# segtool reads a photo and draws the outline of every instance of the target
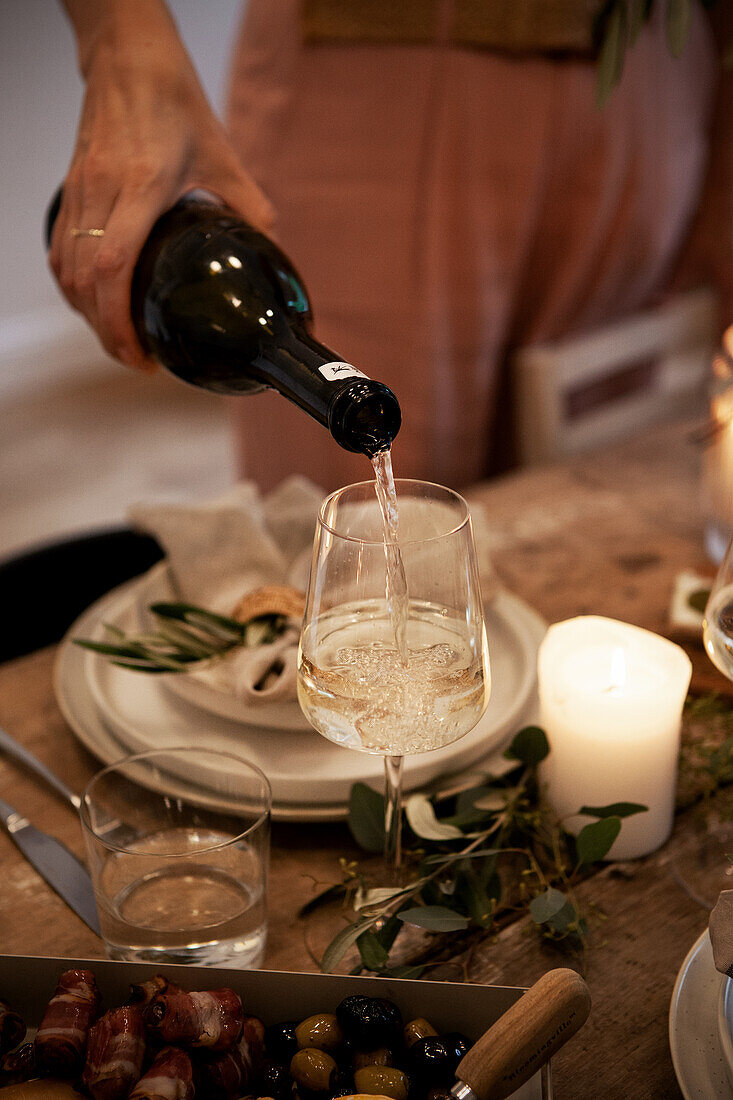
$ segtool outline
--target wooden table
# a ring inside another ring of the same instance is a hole
[[[482,503],[491,522],[494,563],[501,580],[551,621],[589,612],[612,616],[664,633],[667,629],[667,608],[675,573],[702,563],[697,457],[682,424],[651,433],[644,440],[552,468],[524,472],[476,489],[471,499]],[[580,887],[580,896],[592,899],[608,917],[595,935],[584,966],[595,1004],[590,1021],[555,1060],[556,1093],[565,1100],[679,1098],[667,1041],[667,1016],[674,980],[686,952],[707,925],[707,909],[725,883],[733,828],[724,822],[701,833],[698,814],[688,811],[678,816],[672,839],[660,852],[636,863],[602,868]],[[338,908],[322,910],[304,922],[296,913],[318,886],[339,879],[338,858],[358,855],[344,825],[278,825],[273,830],[268,968],[314,971],[315,961],[344,919]],[[46,650],[0,667],[0,724],[78,790],[96,768],[96,761],[78,744],[58,711],[52,689],[53,650]],[[3,887],[0,891],[0,942],[7,953],[95,957],[102,955],[100,942],[31,869],[5,834],[0,835]],[[529,932],[522,918],[442,970],[443,977],[528,986],[544,972],[567,961]],[[83,845],[73,812],[11,762],[0,759],[0,795],[81,855]],[[694,658],[700,676],[710,675],[702,652]]]

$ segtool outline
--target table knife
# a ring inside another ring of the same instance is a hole
[[[28,861],[71,908],[97,935],[101,934],[92,881],[86,869],[61,842],[36,828],[8,803],[0,798],[0,818],[11,838]]]
[[[80,796],[74,792],[40,760],[27,749],[13,738],[4,730],[0,727],[0,750],[20,762],[31,771],[40,777],[66,801],[75,811],[79,811],[81,802]]]
[[[457,1081],[450,1091],[456,1100],[504,1100],[546,1065],[551,1057],[585,1022],[590,1012],[591,1000],[587,985],[575,971],[565,968],[557,968],[545,974],[474,1044],[458,1065],[456,1072]],[[549,1076],[544,1076],[543,1083],[545,1100],[548,1100]]]

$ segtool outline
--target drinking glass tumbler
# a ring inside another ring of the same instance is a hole
[[[271,795],[269,781],[259,768],[234,754],[188,747],[149,751],[123,759],[103,769],[89,782],[82,796],[80,815],[103,936],[108,956],[113,959],[252,968],[261,965],[266,941],[266,890],[269,850]]]

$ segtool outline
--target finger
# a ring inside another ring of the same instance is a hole
[[[215,193],[228,205],[243,216],[251,224],[265,233],[270,233],[274,228],[276,221],[275,209],[256,183],[240,166],[236,165],[235,170],[213,176],[209,175],[196,185]]]
[[[137,194],[123,191],[112,211],[94,259],[97,329],[104,345],[112,355],[128,365],[147,370],[155,369],[154,360],[147,356],[138,339],[131,317],[131,287],[134,268],[143,245],[155,221],[170,204],[167,198],[148,196],[143,200]]]
[[[75,259],[75,242],[70,231],[72,226],[78,223],[81,210],[81,180],[79,170],[72,168],[64,181],[62,199],[58,215],[53,230],[49,252],[49,263],[63,294],[75,310],[80,308],[74,281]]]
[[[106,227],[119,194],[119,186],[108,174],[94,173],[87,161],[82,179],[81,201],[78,223],[69,227],[69,237],[71,241],[70,257],[73,264],[72,282],[74,295],[77,305],[94,328],[98,331],[97,285],[98,277],[95,261],[105,236],[78,235],[78,231],[101,230],[106,236]]]

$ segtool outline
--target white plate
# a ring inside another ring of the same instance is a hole
[[[686,957],[679,971],[671,1000],[669,1018],[669,1040],[674,1069],[685,1100],[731,1100],[733,1092],[729,1083],[718,1028],[718,1012],[721,984],[726,980],[715,968],[709,936],[706,930],[697,940]]]
[[[718,1004],[718,1033],[726,1072],[729,1085],[733,1091],[733,983],[730,978],[723,976]]]
[[[160,688],[157,677],[126,671],[72,644],[72,637],[91,637],[102,621],[118,621],[131,613],[126,586],[102,598],[79,618],[60,647],[55,679],[56,696],[65,718],[87,748],[108,763],[131,751],[193,743],[204,739],[208,747],[244,752],[264,770],[273,785],[274,816],[301,820],[336,819],[345,815],[351,785],[360,779],[382,789],[382,758],[345,750],[327,741],[313,731],[266,731],[217,718],[169,695]],[[493,651],[494,693],[485,715],[474,731],[448,748],[407,759],[405,790],[422,786],[438,776],[448,778],[471,768],[504,745],[536,700],[535,679],[536,650],[546,628],[542,619],[518,598],[504,595],[486,617]]]
[[[174,674],[159,677],[160,686],[175,696],[223,718],[268,729],[307,730],[311,729],[296,700],[255,704],[247,703],[230,692],[219,688],[195,676]],[[161,561],[127,588],[121,605],[133,609],[136,622],[131,624],[130,630],[149,630],[152,617],[147,610],[151,603],[179,599],[172,586],[167,561]]]
[[[105,764],[115,762],[128,754],[128,750],[115,739],[102,721],[90,693],[78,687],[83,680],[83,650],[69,644],[59,651],[54,670],[54,688],[58,704],[65,719],[79,740],[88,750]],[[272,820],[290,822],[331,822],[345,820],[348,815],[348,804],[281,803],[273,802]],[[498,750],[481,761],[473,768],[449,778],[446,782],[432,785],[426,789],[446,796],[480,782],[482,768],[498,776],[508,766]],[[229,809],[227,805],[204,791],[170,775],[166,780],[164,788],[168,794],[192,798],[214,809]],[[523,721],[530,723],[536,721],[536,699],[533,699]],[[70,691],[68,685],[78,685]]]
[[[116,739],[102,721],[90,692],[84,688],[83,651],[76,646],[68,645],[59,649],[54,670],[54,689],[57,702],[66,721],[80,742],[104,764],[112,763],[128,755],[130,750]],[[336,821],[347,817],[348,807],[344,805],[280,804],[273,803],[272,820],[293,821]],[[164,789],[170,794],[188,796],[200,792],[200,788],[193,788],[171,776]],[[218,800],[204,797],[198,800],[214,809],[225,808]],[[77,622],[83,622],[83,615]]]
[[[304,731],[268,729],[220,718],[160,689],[160,677],[125,670],[88,651],[85,660],[85,676],[102,718],[119,742],[132,752],[195,743],[203,738],[208,748],[243,752],[267,774],[275,802],[347,802],[352,784],[359,781],[382,787],[383,766],[382,757],[343,749],[318,735],[309,725]],[[517,605],[514,597],[504,596],[486,614],[492,670],[492,692],[488,708],[473,731],[445,748],[408,757],[404,769],[404,790],[418,789],[438,775],[450,775],[475,763],[511,734],[534,686],[538,636],[530,634],[521,615],[527,606]],[[126,592],[110,594],[98,604],[100,621],[93,628],[93,636],[102,637],[102,619],[125,630],[132,629],[133,612]],[[196,779],[205,783],[205,776],[199,772]]]

